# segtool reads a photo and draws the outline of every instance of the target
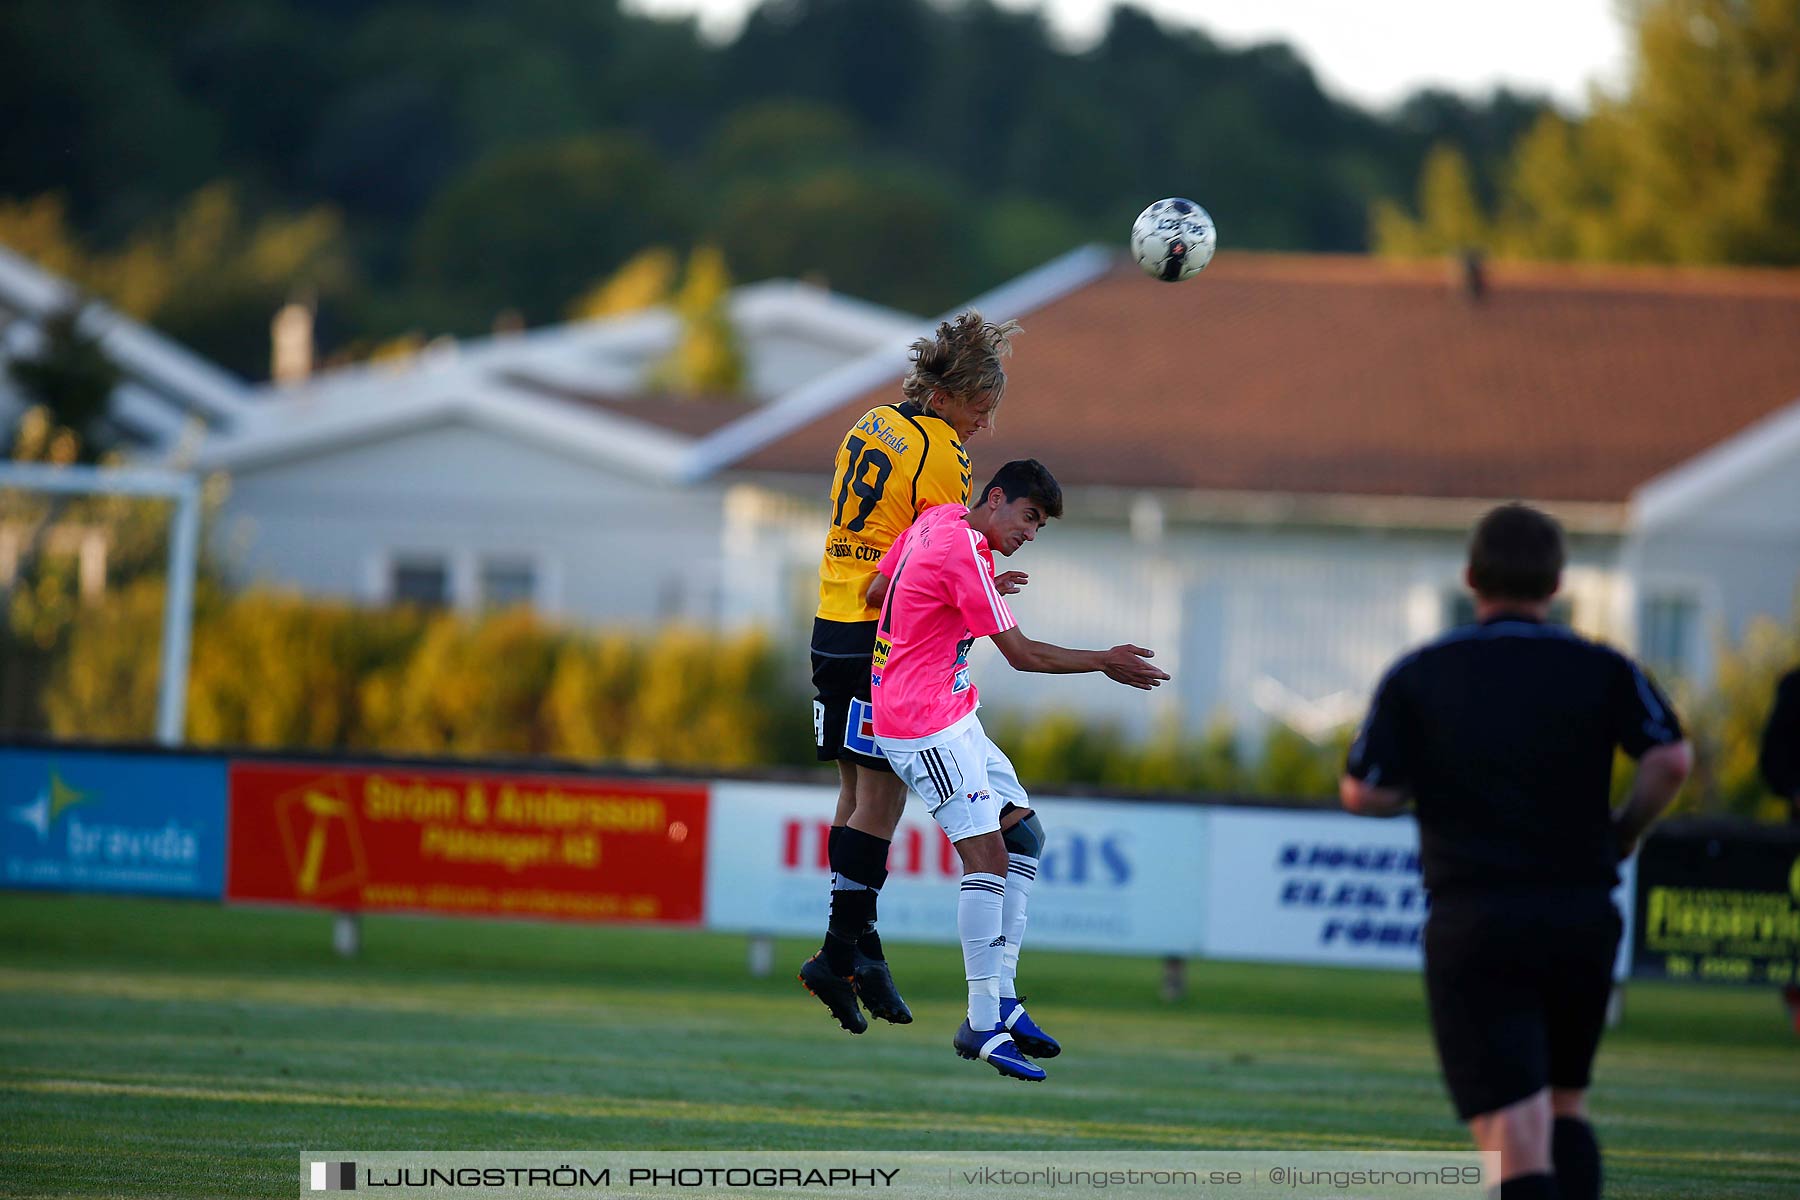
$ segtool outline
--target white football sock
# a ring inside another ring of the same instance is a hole
[[[974,1030],[992,1030],[999,1024],[999,979],[1005,947],[1004,916],[1006,881],[1003,877],[986,873],[972,872],[962,876],[958,907],[958,930],[962,942],[966,976],[969,988],[969,1023]]]
[[[1017,998],[1016,976],[1018,963],[1028,919],[1027,912],[1029,897],[1038,869],[1038,859],[1018,854],[1009,854],[1009,870],[1006,878],[1003,917],[1003,931],[1006,939],[999,979],[999,995],[1003,998]]]

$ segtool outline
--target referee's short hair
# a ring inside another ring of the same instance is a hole
[[[1475,592],[1485,597],[1526,601],[1545,600],[1557,591],[1566,556],[1563,533],[1559,524],[1548,515],[1523,503],[1509,503],[1489,511],[1476,526],[1469,546],[1468,578]]]

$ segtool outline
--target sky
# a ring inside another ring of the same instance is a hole
[[[1223,43],[1239,45],[1282,39],[1296,46],[1329,92],[1367,107],[1386,108],[1424,85],[1480,95],[1501,84],[1550,95],[1567,108],[1585,108],[1590,82],[1617,91],[1625,78],[1626,48],[1622,23],[1615,11],[1617,0],[1289,0],[1133,0],[1168,23],[1196,26]],[[1003,8],[1045,8],[1054,27],[1076,46],[1099,36],[1114,0],[996,0]],[[628,8],[662,14],[697,14],[709,35],[731,37],[757,0],[626,0]]]

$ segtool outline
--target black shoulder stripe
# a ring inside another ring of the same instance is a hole
[[[896,411],[908,420],[919,433],[922,447],[918,465],[912,479],[912,500],[913,510],[917,512],[918,496],[918,482],[921,476],[932,445],[931,434],[918,418],[927,414],[910,402],[895,407]]]

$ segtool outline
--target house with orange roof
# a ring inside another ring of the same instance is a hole
[[[1637,650],[1663,674],[1707,679],[1717,638],[1738,636],[1752,616],[1791,614],[1800,577],[1800,272],[1382,262],[1372,258],[1223,254],[1200,278],[1175,286],[1148,279],[1118,256],[1083,250],[1047,270],[988,314],[1022,320],[998,429],[971,444],[977,482],[1008,458],[1038,457],[1067,489],[1067,515],[1011,564],[1032,574],[1013,610],[1032,635],[1087,646],[1131,639],[1152,647],[1176,680],[1149,699],[1088,677],[1044,688],[992,658],[979,669],[987,702],[1013,710],[1066,706],[1139,725],[1161,713],[1194,724],[1222,711],[1242,725],[1277,719],[1316,736],[1360,714],[1378,671],[1400,651],[1472,616],[1460,579],[1467,530],[1492,504],[1519,498],[1548,508],[1569,529],[1572,560],[1558,612],[1581,630]],[[741,483],[729,534],[745,617],[799,630],[826,518],[824,465],[855,415],[896,397],[903,362],[867,387],[825,396],[753,445],[735,442],[719,467]]]

